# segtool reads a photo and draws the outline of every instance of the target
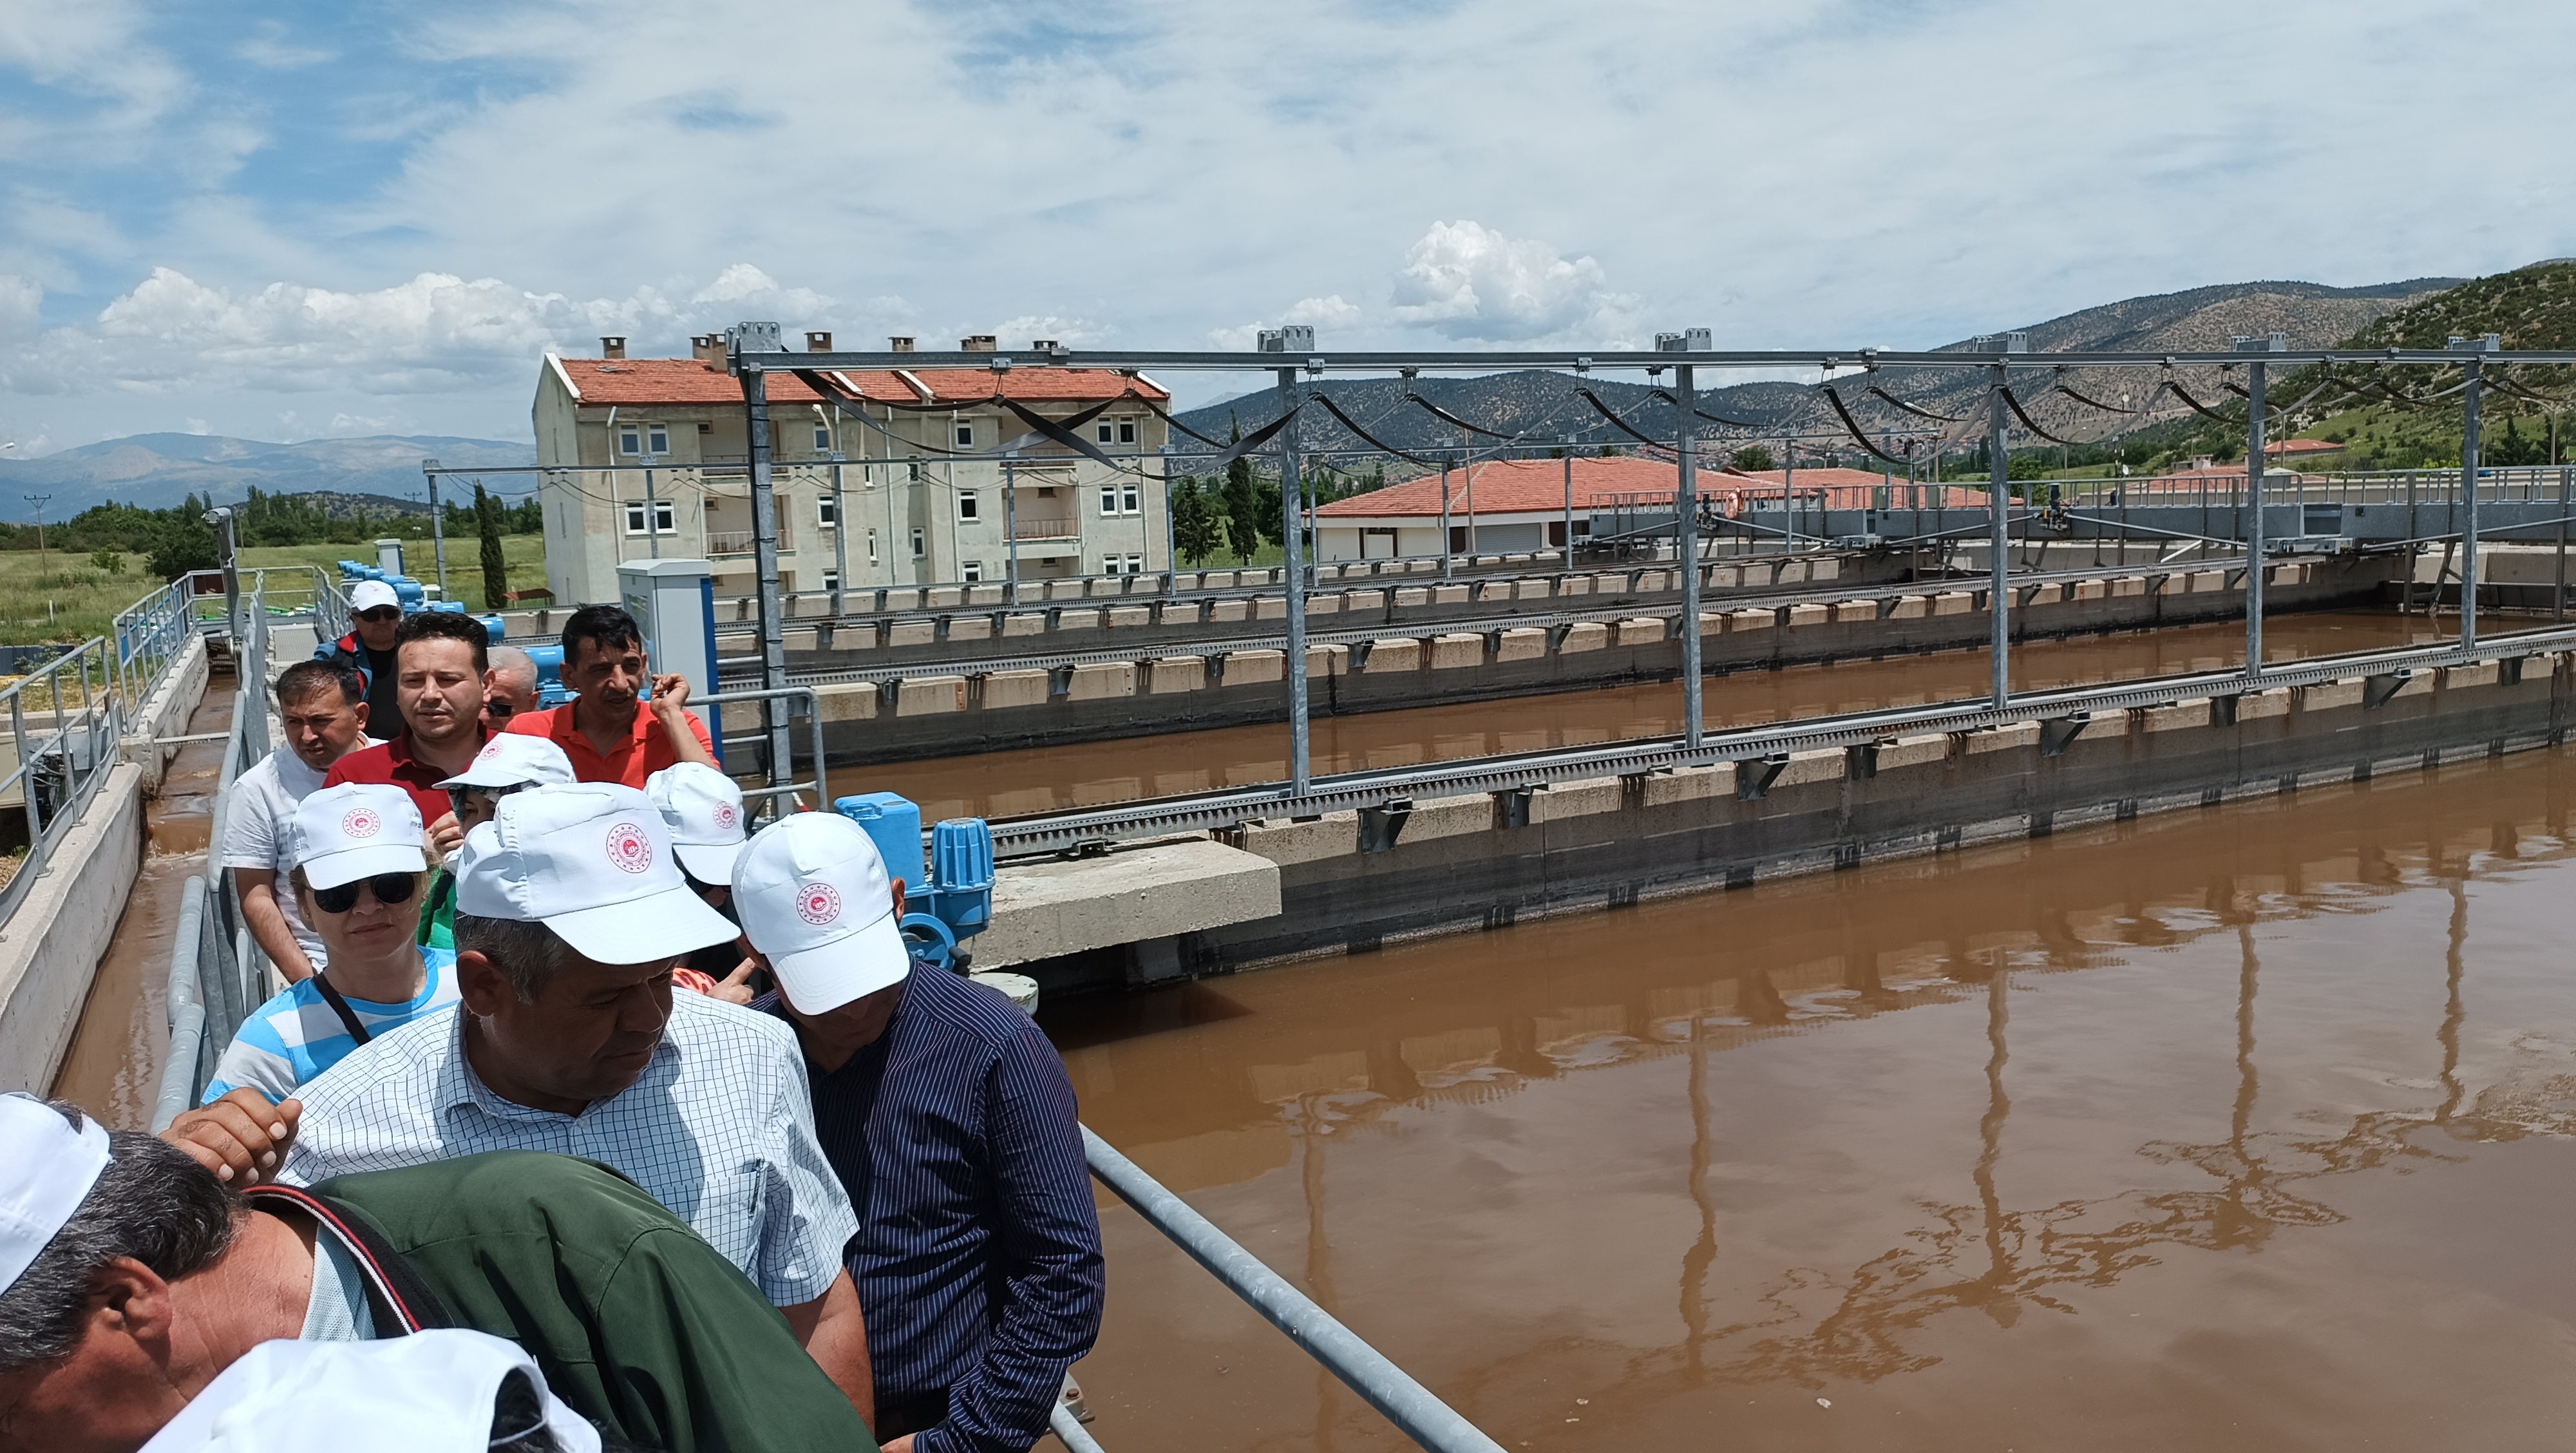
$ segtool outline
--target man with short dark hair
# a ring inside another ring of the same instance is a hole
[[[0,1444],[0,1450],[136,1450],[251,1348],[270,1341],[360,1342],[456,1325],[514,1341],[537,1362],[549,1390],[584,1417],[630,1441],[669,1451],[873,1449],[866,1427],[754,1288],[699,1237],[613,1170],[567,1157],[511,1151],[329,1181],[305,1190],[266,1186],[238,1196],[191,1156],[146,1134],[106,1131],[71,1106],[0,1096]]]
[[[466,770],[485,739],[480,717],[488,675],[488,636],[480,622],[459,613],[431,612],[406,617],[397,632],[396,661],[400,690],[400,731],[382,744],[349,754],[333,766],[326,785],[354,782],[398,785],[411,793],[429,827],[432,845],[442,857],[453,852],[464,836],[440,783]]]
[[[686,679],[674,673],[650,677],[651,700],[639,698],[649,670],[638,625],[628,613],[614,605],[593,605],[576,610],[563,627],[560,680],[578,695],[570,704],[511,718],[508,730],[550,736],[572,761],[579,781],[617,782],[641,790],[650,775],[683,760],[717,766],[706,727],[686,708],[689,689]]]
[[[246,922],[256,942],[291,984],[310,978],[325,960],[321,940],[304,920],[294,894],[277,891],[282,875],[293,866],[288,826],[303,799],[324,786],[326,775],[343,757],[372,745],[364,731],[372,716],[361,673],[345,661],[316,659],[290,665],[274,685],[283,744],[236,779],[226,818],[220,865],[233,871]]]
[[[351,588],[348,602],[354,629],[336,641],[326,642],[315,652],[315,659],[347,665],[359,673],[377,730],[390,733],[398,727],[396,636],[404,614],[394,588],[381,580],[362,580]]]

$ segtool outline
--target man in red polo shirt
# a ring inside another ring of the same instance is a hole
[[[487,682],[487,635],[481,623],[463,614],[436,612],[406,616],[399,629],[395,649],[401,731],[387,741],[340,758],[325,779],[328,787],[350,782],[401,786],[411,794],[429,828],[431,843],[442,856],[453,851],[463,836],[441,782],[467,770],[486,737],[480,719]]]
[[[639,627],[629,614],[615,605],[591,605],[575,611],[563,627],[560,679],[578,695],[572,703],[511,718],[507,731],[548,736],[567,754],[579,781],[619,783],[642,790],[648,776],[682,761],[717,766],[705,725],[685,709],[689,687],[684,677],[674,674],[651,677],[651,700],[639,698],[648,670]]]

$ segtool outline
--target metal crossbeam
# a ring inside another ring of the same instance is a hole
[[[1276,373],[1285,361],[1311,374],[1419,371],[1485,373],[1522,369],[1584,371],[1697,367],[1831,370],[2104,367],[2183,367],[2243,365],[2248,357],[2235,351],[2123,352],[1898,351],[1856,347],[1839,349],[1772,350],[1618,351],[1312,352],[1285,359],[1279,352],[1064,350],[1050,352],[745,352],[731,362],[745,372],[966,370],[1004,372],[1020,367],[1136,371],[1145,369]],[[2265,352],[2263,359],[2273,365],[2321,364],[2461,365],[2474,359],[2489,365],[2576,363],[2576,351],[2506,351],[2325,348]]]

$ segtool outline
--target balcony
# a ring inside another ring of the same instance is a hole
[[[737,530],[709,530],[706,536],[706,550],[709,558],[755,554],[756,534],[752,529]],[[778,549],[782,554],[794,551],[793,532],[782,519],[778,533]]]
[[[1072,514],[1051,515],[1034,515],[1022,510],[1011,519],[1008,532],[1011,539],[1019,542],[1077,540],[1081,537],[1080,516]]]

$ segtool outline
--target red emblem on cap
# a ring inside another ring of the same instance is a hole
[[[504,749],[501,737],[495,737],[479,752],[476,761],[481,762],[488,762],[499,757]]]
[[[380,831],[382,824],[379,814],[372,810],[361,807],[349,810],[341,820],[341,827],[345,835],[352,838],[371,838]]]
[[[654,862],[654,854],[650,838],[642,828],[630,822],[619,822],[610,828],[606,841],[607,856],[612,865],[624,872],[640,875],[650,870]]]
[[[816,882],[806,884],[800,889],[797,905],[798,916],[810,925],[818,927],[828,926],[839,919],[841,908],[841,900],[837,890],[827,883]]]
[[[731,804],[718,804],[714,810],[713,816],[716,826],[721,829],[730,830],[736,826],[738,819],[738,812]]]

